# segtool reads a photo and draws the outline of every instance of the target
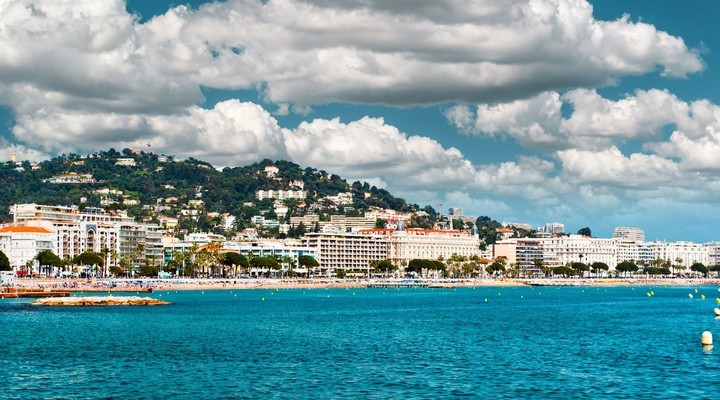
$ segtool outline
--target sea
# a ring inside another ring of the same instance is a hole
[[[530,399],[720,399],[720,321],[713,315],[720,293],[717,286],[679,287],[545,287],[285,289],[184,291],[157,291],[142,295],[167,300],[171,305],[147,307],[34,307],[25,299],[0,299],[0,399]],[[718,344],[715,349],[702,348],[701,337],[704,331],[713,333]]]

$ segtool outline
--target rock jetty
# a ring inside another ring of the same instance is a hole
[[[93,296],[89,297],[52,297],[40,299],[31,302],[30,304],[36,306],[142,306],[165,305],[171,304],[168,302],[148,297],[130,296]]]

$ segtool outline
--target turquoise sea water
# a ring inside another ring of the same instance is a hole
[[[517,288],[248,290],[191,292],[155,292],[151,296],[171,301],[173,305],[156,307],[34,308],[24,299],[0,300],[0,398],[152,398],[254,398],[316,399],[321,398],[433,399],[454,398],[720,398],[720,322],[714,318],[715,298],[720,296],[716,287],[681,288],[633,288],[521,287]],[[699,339],[704,330],[714,333],[717,349],[704,352]]]

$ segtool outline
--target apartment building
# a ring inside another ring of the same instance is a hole
[[[278,199],[280,200],[293,199],[304,200],[307,196],[307,192],[303,190],[257,190],[256,193],[256,197],[258,200],[271,199]]]
[[[571,235],[566,237],[540,238],[528,238],[516,239],[515,243],[516,259],[520,269],[533,273],[541,273],[536,260],[542,261],[542,265],[549,267],[563,266],[569,263],[580,262],[590,265],[596,262],[606,263],[612,270],[618,263],[616,242],[612,239],[592,238],[579,235]],[[512,242],[508,242],[502,245],[507,245]]]
[[[329,273],[336,269],[352,272],[361,272],[369,270],[371,261],[387,259],[388,253],[388,245],[385,237],[381,235],[371,234],[343,233],[308,233],[302,240],[302,247],[315,249],[320,267]]]
[[[645,234],[643,229],[635,227],[616,227],[612,237],[615,239],[621,239],[627,241],[639,243],[645,241]]]
[[[53,232],[44,228],[23,226],[7,226],[0,229],[0,249],[9,259],[10,265],[15,272],[28,265],[32,267],[36,266],[35,259],[38,253],[44,250],[49,250],[54,251],[53,245],[54,239]]]
[[[125,213],[111,214],[102,209],[90,207],[81,210],[76,206],[55,206],[32,204],[17,204],[10,207],[10,211],[13,216],[13,226],[23,226],[40,227],[52,232],[54,236],[53,252],[61,258],[70,259],[88,250],[99,253],[104,253],[106,258],[105,263],[106,267],[115,265],[124,257],[131,257],[134,263],[140,263],[147,259],[147,254],[158,254],[158,237],[159,227],[155,225],[140,224]],[[151,238],[148,246],[148,234],[149,230]]]
[[[654,241],[643,243],[647,249],[645,256],[642,260],[649,262],[656,259],[668,260],[674,265],[678,264],[689,268],[693,264],[697,262],[709,265],[710,261],[710,247],[703,244],[683,241],[673,242],[667,242]]]

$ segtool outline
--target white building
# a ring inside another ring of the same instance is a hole
[[[91,174],[87,174],[67,173],[68,174],[63,174],[46,179],[42,181],[55,184],[65,184],[88,183],[96,183],[95,179],[93,178]]]
[[[539,273],[535,260],[540,260],[544,266],[549,267],[563,266],[569,263],[580,262],[590,265],[596,262],[606,263],[612,271],[618,263],[616,242],[612,239],[592,238],[580,235],[571,235],[566,237],[544,238],[530,238],[516,239],[516,259],[521,269]]]
[[[551,223],[546,223],[546,224],[543,230],[546,233],[552,234],[563,233],[565,232],[565,227],[563,223],[557,222],[553,222]]]
[[[400,265],[414,259],[427,259],[436,260],[440,258],[447,259],[454,254],[467,257],[480,255],[480,239],[469,231],[453,230],[434,230],[413,228],[405,230],[395,230],[391,229],[381,230],[372,230],[368,232],[384,233],[388,244],[388,258],[396,265]]]
[[[708,265],[712,266],[720,264],[720,242],[711,242],[705,244],[709,254]]]
[[[303,190],[257,190],[256,193],[256,197],[258,200],[271,199],[277,199],[282,200],[291,199],[304,200],[307,196],[307,192]]]
[[[117,166],[132,166],[130,167],[136,166],[136,162],[135,159],[131,158],[117,158],[115,164]]]
[[[614,229],[613,238],[616,239],[621,239],[627,241],[638,243],[645,241],[645,234],[643,229],[635,227],[617,227]]]
[[[648,250],[646,253],[651,259],[643,259],[643,261],[650,261],[658,259],[669,261],[674,265],[681,265],[688,268],[693,264],[697,262],[709,265],[710,261],[710,249],[707,245],[684,241],[674,242],[666,242],[654,241],[644,243]]]
[[[315,249],[320,267],[329,272],[338,269],[348,272],[363,272],[370,270],[370,262],[386,259],[388,255],[388,246],[385,237],[378,235],[372,235],[348,233],[308,233],[302,239],[302,246]]]
[[[116,214],[107,213],[104,209],[89,207],[82,210],[75,206],[55,206],[32,204],[17,204],[10,207],[10,212],[13,216],[15,226],[31,226],[44,228],[52,232],[54,236],[54,253],[61,258],[70,259],[88,250],[98,253],[104,253],[106,258],[105,267],[114,266],[124,256],[130,256],[136,253],[139,248],[146,248],[148,233],[154,225],[140,224],[123,212]],[[141,262],[146,255],[142,254],[134,262]]]
[[[7,226],[0,229],[0,249],[8,258],[13,271],[17,271],[26,266],[34,264],[34,260],[39,252],[46,250],[54,251],[53,243],[54,241],[54,236],[52,231],[40,227],[18,226]]]

